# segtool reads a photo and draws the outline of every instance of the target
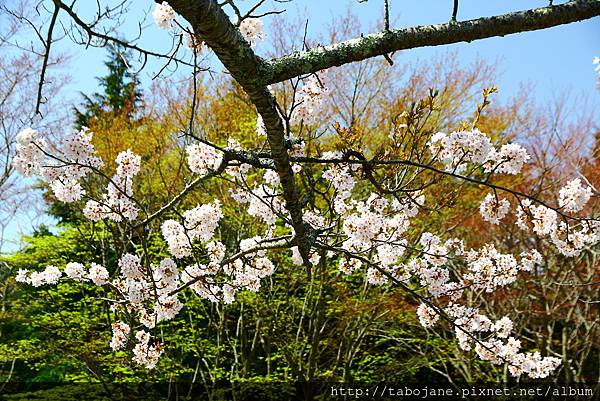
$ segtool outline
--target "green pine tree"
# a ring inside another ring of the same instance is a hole
[[[89,96],[85,94],[81,93],[84,99],[82,109],[74,107],[74,112],[76,117],[75,124],[76,129],[80,129],[85,126],[88,126],[91,119],[96,118],[105,113],[125,113],[128,119],[134,119],[137,111],[142,103],[142,94],[138,77],[132,73],[129,67],[130,52],[122,46],[115,44],[110,44],[107,46],[108,52],[108,57],[104,64],[108,70],[108,74],[102,77],[97,78],[99,84],[103,89],[102,93],[97,92]]]

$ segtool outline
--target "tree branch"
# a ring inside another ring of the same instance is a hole
[[[146,63],[146,59],[150,56],[171,61],[175,61],[189,67],[197,68],[197,66],[180,58],[174,57],[174,54],[164,54],[146,50],[126,40],[120,39],[101,32],[95,31],[91,28],[99,22],[97,21],[91,25],[82,20],[73,7],[66,4],[59,0],[53,0],[57,6],[58,6],[68,14],[76,25],[80,27],[88,36],[88,41],[87,45],[99,46],[92,44],[92,39],[95,38],[99,39],[102,43],[101,47],[105,46],[108,42],[114,43],[137,52],[144,56],[144,66]]]
[[[54,29],[60,9],[58,4],[55,1],[55,5],[54,9],[49,26],[47,34],[47,38],[44,44],[45,49],[38,88],[35,110],[35,113],[41,115],[40,109],[42,102],[43,90],[43,86],[45,82],[45,75],[47,70],[52,42],[53,33]]]
[[[245,91],[263,119],[272,156],[276,170],[279,175],[287,210],[289,211],[295,233],[295,241],[306,266],[310,269],[309,254],[311,242],[309,238],[310,227],[304,223],[302,216],[302,210],[296,185],[285,143],[285,131],[282,120],[278,112],[276,101],[265,83],[265,62],[253,52],[248,42],[244,39],[239,31],[231,22],[216,0],[196,0],[190,1],[174,0],[169,2],[176,12],[184,18],[192,25],[193,29],[213,51],[226,68]]]
[[[542,29],[592,18],[600,15],[600,0],[577,0],[560,5],[510,13],[498,16],[482,18],[467,21],[425,26],[419,26],[380,32],[338,43],[276,58],[266,62],[267,73],[265,83],[270,84],[284,81],[298,76],[341,65],[407,49],[456,43]]]

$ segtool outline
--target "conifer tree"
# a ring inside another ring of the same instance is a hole
[[[136,112],[141,105],[142,101],[142,93],[139,88],[140,84],[138,77],[131,71],[129,61],[130,53],[120,45],[114,44],[107,44],[108,55],[107,59],[104,63],[108,70],[108,74],[102,77],[98,77],[99,85],[104,89],[103,93],[96,92],[90,96],[82,93],[84,100],[82,107],[83,111],[74,106],[75,117],[76,115],[75,126],[78,129],[85,126],[88,126],[91,119],[96,118],[105,113],[124,113],[129,121],[135,118]]]

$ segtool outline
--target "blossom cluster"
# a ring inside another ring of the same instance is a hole
[[[483,360],[496,364],[507,363],[510,373],[514,376],[528,375],[532,378],[547,378],[560,364],[562,359],[554,357],[541,357],[540,352],[527,353],[521,352],[521,342],[511,335],[513,328],[513,322],[506,316],[494,322],[486,316],[480,313],[477,308],[470,308],[455,303],[451,303],[442,311],[452,319],[459,345],[462,350],[467,351],[474,349],[476,354]],[[417,310],[420,322],[425,328],[434,326],[438,321],[440,317],[439,311],[425,304],[421,304]],[[481,334],[483,338],[477,337]]]
[[[183,258],[191,255],[194,241],[206,242],[212,238],[220,220],[223,216],[219,201],[216,200],[212,203],[199,205],[192,209],[186,211],[183,215],[184,221],[183,225],[175,220],[165,220],[162,225],[161,229],[163,236],[169,247],[170,253],[177,258]]]
[[[460,173],[464,172],[469,164],[482,165],[486,171],[501,174],[516,174],[520,172],[526,162],[530,157],[525,149],[517,144],[504,144],[497,150],[492,144],[488,136],[477,129],[467,131],[456,131],[449,134],[439,132],[433,135],[429,142],[429,147],[433,155],[441,160],[447,171]]]
[[[183,307],[176,294],[178,286],[188,286],[200,296],[215,302],[232,303],[236,293],[243,289],[258,291],[261,279],[274,273],[275,265],[266,257],[265,250],[260,250],[261,238],[256,237],[241,241],[240,248],[244,255],[244,261],[238,258],[228,263],[224,263],[226,248],[221,242],[209,242],[205,247],[209,264],[192,263],[180,270],[175,261],[169,258],[163,259],[159,265],[145,266],[136,254],[124,253],[119,260],[120,275],[110,283],[124,298],[126,303],[113,305],[115,312],[125,308],[129,317],[134,316],[147,328],[151,329],[162,321],[173,319]],[[154,367],[163,351],[161,343],[155,342],[150,345],[150,334],[144,330],[139,330],[135,336],[137,342],[133,348],[133,361],[148,368]],[[113,350],[120,350],[126,346],[131,329],[129,325],[123,322],[113,323],[113,335],[110,345]],[[71,262],[68,267],[70,277],[77,280],[85,276],[80,265]],[[197,209],[189,219],[203,215]],[[211,232],[210,227],[205,233]],[[148,308],[148,301],[152,307]]]
[[[178,287],[180,274],[176,264],[172,259],[167,258],[162,260],[159,265],[144,266],[136,254],[125,253],[120,258],[118,262],[120,273],[113,280],[109,280],[109,274],[106,268],[98,264],[92,263],[88,271],[82,263],[72,262],[67,263],[64,270],[66,277],[72,280],[92,283],[99,286],[108,285],[116,290],[123,298],[124,303],[113,304],[112,309],[118,312],[125,308],[129,317],[136,316],[145,327],[152,329],[159,322],[172,319],[176,316],[183,306],[176,296],[171,294]],[[62,274],[58,267],[50,265],[43,272],[32,272],[22,269],[17,274],[16,280],[36,287],[46,284],[57,284]],[[134,348],[134,361],[149,368],[154,366],[162,351],[159,344],[149,345],[147,335],[140,336],[136,335],[138,342]],[[126,345],[130,331],[130,326],[123,322],[118,322],[112,325],[113,333],[110,345],[113,350],[120,350]]]
[[[223,153],[215,148],[203,143],[198,143],[186,147],[187,160],[190,170],[195,173],[201,175],[206,175],[209,171],[213,171],[219,168],[223,159]]]
[[[259,180],[251,186],[232,188],[229,191],[232,199],[241,205],[247,205],[246,210],[249,215],[259,218],[266,224],[269,230],[274,229],[278,217],[287,215],[287,211],[284,206],[284,203],[280,195],[281,191],[279,174],[274,170],[268,170],[263,174],[262,181]],[[246,172],[251,166],[243,164],[235,170],[229,168],[225,171],[235,177],[240,177],[240,173]],[[289,151],[290,155],[295,155],[300,154],[303,150],[303,143],[293,145],[293,149]],[[300,164],[294,163],[291,168],[296,172],[300,171],[295,166]]]
[[[493,224],[499,224],[502,219],[509,213],[510,207],[510,202],[505,199],[498,199],[498,196],[494,193],[488,193],[485,198],[480,204],[480,212],[483,218],[487,221]]]
[[[197,54],[201,53],[204,48],[205,43],[191,29],[188,32],[187,30],[183,32],[183,37],[185,41],[187,47],[195,53]]]
[[[260,114],[258,114],[256,124],[256,134],[260,137],[266,137],[267,135],[267,130],[262,117]]]
[[[159,359],[159,358],[163,351],[160,342],[156,341],[151,345],[149,343],[151,337],[149,333],[143,330],[140,330],[134,335],[138,342],[133,349],[133,355],[134,353],[133,361],[149,369],[154,368]]]
[[[53,284],[57,284],[59,280],[62,275],[62,272],[56,266],[52,265],[48,265],[44,271],[38,272],[34,271],[30,272],[26,269],[19,269],[15,278],[17,282],[23,283],[31,285],[35,287],[39,287],[43,285]]]
[[[165,1],[161,3],[157,3],[153,11],[152,15],[155,22],[160,28],[166,29],[170,27],[172,22],[174,18],[174,11],[172,7]]]
[[[30,128],[25,128],[16,135],[16,153],[13,162],[14,167],[21,173],[26,176],[30,176],[37,173],[41,170],[41,161],[44,156],[43,152],[46,148],[47,144],[45,139],[37,136],[37,131]]]
[[[92,133],[86,128],[74,133],[65,136],[58,146],[60,153],[52,157],[48,156],[50,150],[45,139],[38,137],[38,132],[27,127],[16,136],[16,152],[12,165],[25,176],[39,175],[49,184],[55,197],[60,201],[70,203],[81,199],[85,193],[79,180],[89,173],[104,166],[102,160],[95,155],[95,149],[92,143]]]
[[[262,248],[262,243],[269,244],[278,216],[287,214],[283,202],[278,193],[280,186],[278,174],[272,170],[267,170],[262,179],[253,186],[231,190],[232,198],[237,202],[248,205],[246,209],[249,214],[262,219],[267,225],[266,237],[258,236],[241,240],[238,254],[229,260],[225,260],[226,248],[222,243],[215,241],[209,242],[214,236],[220,220],[223,216],[218,199],[208,204],[200,205],[183,213],[183,223],[171,219],[163,222],[161,229],[163,236],[169,247],[169,252],[177,259],[183,260],[201,249],[200,243],[204,243],[205,253],[203,257],[208,258],[208,263],[193,263],[184,267],[181,276],[182,284],[192,289],[200,296],[214,302],[222,301],[228,303],[233,302],[236,293],[241,290],[259,291],[261,280],[274,272],[275,266],[266,256],[266,250]],[[189,145],[186,150],[188,155],[188,165],[194,173],[205,174],[219,167],[223,159],[223,153],[203,144]],[[228,166],[224,172],[234,177],[240,177],[252,167],[243,163],[238,166]],[[235,140],[228,140],[227,150],[240,150],[241,146]]]
[[[129,334],[131,330],[129,325],[123,322],[113,322],[112,325],[112,336],[111,341],[109,345],[114,351],[122,350],[126,345]]]
[[[106,285],[108,282],[109,277],[109,273],[107,269],[103,266],[96,263],[92,263],[88,271],[86,271],[85,266],[79,263],[73,262],[69,262],[65,267],[64,271],[67,276],[68,277],[74,280],[81,281],[90,281],[99,286]]]
[[[93,134],[86,128],[66,136],[61,140],[56,150],[50,155],[51,150],[44,139],[39,137],[36,131],[28,128],[20,132],[17,136],[16,154],[13,163],[16,169],[26,176],[39,175],[48,183],[55,197],[60,201],[70,203],[80,200],[86,193],[81,184],[80,180],[89,174],[94,173],[104,166],[104,162],[95,154],[95,148],[92,142]],[[117,165],[116,173],[109,181],[106,192],[100,201],[92,199],[88,201],[83,211],[85,216],[90,220],[97,221],[108,218],[114,221],[121,221],[123,217],[132,220],[137,218],[138,210],[133,201],[133,180],[140,170],[141,157],[128,150],[119,153],[116,159]]]
[[[230,192],[234,200],[241,204],[247,204],[247,212],[251,215],[259,218],[270,227],[274,227],[277,217],[285,212],[284,204],[281,198],[279,197],[275,186],[267,184],[259,184],[249,190],[241,189],[231,189]],[[272,184],[279,184],[279,177],[274,177],[271,173],[264,177]]]
[[[322,177],[331,183],[335,191],[335,195],[333,199],[333,207],[335,212],[342,215],[351,207],[346,202],[351,196],[351,192],[356,184],[356,182],[351,171],[355,166],[344,164],[334,164],[327,169],[323,174]],[[332,159],[339,158],[343,155],[339,152],[332,152],[328,153],[325,153],[322,157],[326,159]]]
[[[440,316],[435,309],[431,307],[426,304],[422,303],[417,309],[417,315],[422,326],[426,328],[433,327],[438,321]]]
[[[91,199],[86,204],[83,210],[85,217],[93,221],[98,221],[107,218],[116,222],[121,221],[123,217],[130,220],[135,220],[138,215],[138,209],[135,204],[133,197],[133,180],[140,170],[141,156],[134,154],[129,148],[128,150],[119,153],[116,159],[117,165],[116,173],[110,180],[105,193],[101,201]]]
[[[560,189],[558,202],[560,207],[564,209],[567,212],[578,212],[582,210],[588,202],[592,195],[592,189],[588,186],[583,187],[581,179],[577,178],[570,181]]]
[[[175,262],[169,258],[162,259],[158,265],[144,266],[138,256],[134,254],[126,253],[121,256],[118,263],[121,274],[111,283],[124,298],[128,316],[137,316],[141,324],[150,329],[154,328],[159,322],[173,319],[183,307],[176,294],[171,294],[178,288],[180,275],[179,270]],[[148,367],[152,367],[158,358],[158,345],[149,348],[145,336],[142,340],[136,336],[140,350],[157,352],[153,357],[149,355],[147,360],[142,359],[142,353],[136,354],[135,349],[133,360]],[[116,330],[113,326],[113,342],[123,345],[123,342],[115,340],[115,336],[120,339],[123,325],[120,330]],[[123,307],[120,303],[112,307],[118,312]]]
[[[254,46],[258,41],[264,40],[265,34],[263,28],[263,22],[258,18],[244,18],[239,25],[239,29],[241,33],[247,42]]]
[[[510,373],[514,376],[519,376],[525,374],[532,378],[544,378],[551,374],[561,363],[561,359],[553,357],[546,357],[542,358],[539,352],[527,353],[520,352],[521,342],[512,336],[513,323],[508,317],[504,317],[494,322],[486,316],[480,313],[478,309],[451,303],[443,311],[454,320],[455,330],[460,348],[466,351],[473,349],[482,360],[497,364],[507,363]],[[483,340],[476,335],[486,333]]]
[[[133,361],[149,369],[151,369],[155,367],[163,350],[161,345],[157,340],[150,346],[150,334],[144,330],[140,330],[135,334],[135,338],[138,342],[133,348]],[[131,329],[129,325],[123,322],[116,322],[112,324],[112,338],[109,346],[116,351],[123,349],[127,343]]]
[[[579,178],[567,182],[559,191],[558,198],[558,208],[554,209],[540,203],[536,205],[529,199],[521,199],[516,206],[516,225],[523,230],[532,231],[540,237],[549,239],[563,255],[570,257],[579,255],[584,248],[600,242],[600,223],[596,220],[589,220],[585,224],[573,225],[567,218],[560,219],[559,211],[574,213],[580,212],[588,203],[592,196],[592,189],[588,186],[584,186]],[[488,193],[480,205],[480,213],[485,220],[493,224],[498,224],[510,212],[510,202],[505,198],[500,199],[496,193]]]
[[[168,2],[164,1],[161,3],[157,3],[152,13],[153,18],[156,25],[163,29],[167,29],[176,27],[175,18],[175,11]],[[204,47],[204,42],[194,33],[193,28],[189,27],[183,31],[181,35],[186,46],[196,54],[200,53]]]
[[[588,220],[581,224],[574,224],[568,219],[564,218],[555,210],[543,204],[535,205],[530,199],[524,199],[519,202],[516,215],[517,216],[516,225],[525,231],[532,231],[539,236],[547,239],[554,244],[559,252],[568,257],[578,256],[583,249],[600,242],[600,222],[596,220]],[[558,200],[559,207],[564,211],[574,213],[581,211],[587,204],[591,198],[592,194],[591,188],[583,185],[580,179],[576,178],[566,183],[559,191]]]
[[[122,270],[122,274],[124,278],[115,279],[111,284],[129,294],[130,301],[134,302],[132,307],[143,300],[142,293],[147,297],[150,292],[146,281],[143,280],[143,274],[139,262],[139,258],[133,255],[125,254],[119,262]],[[83,264],[71,262],[66,265],[64,271],[65,275],[72,280],[81,281],[90,281],[97,285],[104,285],[108,284],[109,274],[106,268],[98,264],[93,263],[87,272]],[[47,284],[57,284],[62,274],[58,267],[49,264],[43,272],[29,272],[23,269],[19,270],[15,280],[37,287]],[[130,329],[128,325],[124,323],[115,323],[113,326],[113,337],[109,346],[115,350],[119,350],[125,346]],[[140,354],[137,361],[145,365],[151,365],[152,357],[148,356],[149,359],[142,363]],[[156,275],[159,279],[158,283],[160,283],[160,276]],[[157,317],[164,318],[164,314]],[[174,316],[173,312],[170,316]]]
[[[499,252],[492,244],[488,244],[480,249],[465,252],[465,256],[468,266],[468,272],[464,275],[463,279],[471,283],[471,288],[474,290],[482,289],[489,293],[493,291],[498,287],[502,287],[513,283],[517,278],[519,271],[530,271],[532,267],[542,262],[541,255],[535,250],[523,253],[521,263],[512,255]]]
[[[242,20],[239,24],[239,30],[244,38],[253,46],[259,41],[265,40],[264,23],[258,18],[249,17]],[[157,3],[152,13],[154,21],[160,28],[166,29],[174,27],[175,12],[171,5],[166,0],[161,3]],[[197,52],[201,51],[204,43],[192,33],[188,32],[184,32],[188,47]]]
[[[128,317],[135,316],[148,329],[154,328],[159,322],[173,319],[183,307],[176,294],[172,294],[178,287],[180,274],[176,263],[170,258],[162,259],[158,265],[145,266],[136,254],[124,253],[118,261],[120,275],[111,282],[112,286],[118,290],[126,302],[124,306],[120,304],[114,305],[113,309],[118,312],[123,308],[126,308]],[[160,354],[159,345],[149,346],[145,335],[142,339],[135,335],[139,342],[136,346],[141,351],[136,354],[135,347],[133,360],[149,368],[154,366]],[[113,325],[113,342],[124,345],[123,341],[118,341],[114,338],[121,338],[122,329],[122,325],[117,331]],[[145,359],[142,358],[144,353],[148,354]]]
[[[305,150],[306,145],[303,139],[291,137],[290,140],[292,144],[289,150],[288,148],[288,153],[291,158],[297,158],[306,156],[306,148]],[[299,163],[292,163],[291,168],[294,173],[299,173],[302,169],[302,165]]]
[[[297,94],[298,98],[295,103],[291,118],[291,122],[294,124],[298,124],[303,121],[306,124],[315,122],[319,111],[322,110],[324,101],[328,90],[324,82],[326,78],[325,73],[321,71],[312,75],[306,79],[304,81],[303,85]]]
[[[200,296],[213,302],[222,301],[226,303],[232,303],[236,293],[241,290],[259,291],[262,279],[273,274],[275,266],[266,256],[266,250],[260,248],[264,239],[260,237],[253,237],[241,241],[239,245],[244,258],[238,258],[228,261],[224,259],[225,247],[220,243],[208,244],[207,248],[210,263],[206,264],[193,264],[186,267],[182,275],[182,282],[190,287]]]

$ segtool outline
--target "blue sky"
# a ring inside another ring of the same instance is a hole
[[[535,91],[531,94],[542,102],[549,101],[570,89],[574,95],[587,95],[592,105],[600,107],[600,92],[595,89],[596,74],[592,65],[592,58],[600,53],[600,17],[589,20],[543,30],[481,40],[470,43],[460,43],[436,47],[407,50],[396,56],[397,60],[409,62],[428,59],[453,50],[465,64],[481,59],[499,62],[500,80],[495,83],[501,90],[501,97],[513,95],[523,83],[534,85]],[[289,4],[277,4],[264,10],[287,8],[287,15],[294,19],[301,15],[309,20],[309,35],[316,36],[323,32],[335,17],[346,13],[348,8],[361,19],[366,33],[381,20],[383,0],[369,0],[362,4],[355,0],[296,0]],[[422,0],[417,2],[408,0],[390,0],[392,27],[399,28],[408,26],[447,22],[451,12],[452,0]],[[59,48],[73,54],[73,63],[68,67],[72,80],[67,93],[73,95],[81,91],[89,93],[97,89],[94,77],[104,74],[103,58],[104,50],[76,48],[64,40]],[[546,6],[548,0],[460,0],[459,20],[496,15],[516,10]],[[146,19],[142,36],[138,42],[142,47],[168,50],[171,42],[167,31],[155,27],[150,17]],[[119,29],[130,37],[137,31],[137,24],[152,7],[152,2],[148,1],[148,7],[131,10],[128,20]],[[151,61],[142,74],[142,79],[147,83],[160,67],[160,63]],[[267,27],[269,20],[280,16],[269,16],[265,18]],[[238,3],[246,5],[255,3],[246,0]],[[264,48],[263,44],[256,50],[260,53]]]
[[[483,59],[492,62],[499,61],[499,80],[492,83],[500,88],[499,101],[505,100],[517,93],[522,84],[532,84],[534,89],[531,93],[542,107],[568,91],[574,96],[587,97],[588,106],[600,111],[600,92],[596,88],[597,75],[592,64],[593,56],[600,56],[600,17],[589,20],[538,31],[445,46],[408,50],[394,56],[398,63],[435,58],[449,51],[455,51],[462,63],[469,64],[478,59]],[[383,0],[369,0],[363,3],[353,0],[296,0],[289,4],[274,4],[269,9],[287,8],[287,13],[292,19],[300,17],[309,19],[309,36],[319,36],[335,17],[346,13],[349,9],[360,18],[366,33],[381,20]],[[63,40],[56,49],[72,54],[72,62],[68,69],[72,81],[65,89],[65,96],[75,102],[79,99],[78,92],[91,93],[97,90],[96,77],[106,74],[103,64],[105,53],[102,49],[76,47],[67,40]],[[448,22],[451,12],[452,0],[390,0],[392,28]],[[136,33],[139,22],[146,16],[146,20],[142,23],[143,33],[138,43],[142,47],[166,51],[170,46],[170,38],[167,32],[156,27],[148,15],[153,6],[152,0],[140,8],[141,1],[136,0],[125,22],[119,29],[124,37],[130,37]],[[463,20],[500,14],[521,9],[547,6],[548,0],[461,0],[458,20]],[[26,216],[22,216],[22,220],[14,223],[5,234],[12,239],[18,238],[18,231],[31,232],[31,224]],[[160,63],[151,61],[142,74],[142,81],[147,84],[160,67]],[[254,1],[243,0],[237,3],[247,6]],[[265,22],[268,27],[270,20],[279,16],[267,16]],[[256,49],[259,54],[265,49],[260,46]]]
[[[600,17],[589,20],[543,30],[481,40],[470,43],[460,43],[444,46],[407,50],[396,56],[399,61],[426,60],[449,50],[456,51],[465,65],[479,58],[493,62],[499,60],[500,81],[496,83],[500,88],[502,95],[514,94],[523,82],[535,85],[535,96],[542,102],[551,100],[566,90],[571,90],[575,94],[587,95],[595,106],[600,106],[600,93],[595,88],[596,74],[592,65],[592,58],[600,53]],[[363,4],[353,0],[296,0],[289,4],[277,4],[264,10],[287,8],[287,15],[293,18],[302,15],[309,20],[309,35],[319,35],[336,16],[346,13],[349,7],[360,19],[365,27],[373,27],[382,17],[382,0],[369,0]],[[451,12],[452,0],[422,0],[417,2],[408,0],[390,0],[393,28],[447,22]],[[104,73],[103,60],[104,52],[100,49],[77,49],[64,41],[60,46],[73,54],[73,63],[70,70],[73,80],[68,89],[73,94],[79,91],[90,92],[96,89],[95,77]],[[460,0],[459,20],[469,19],[500,14],[521,9],[540,7],[547,5],[547,0]],[[139,43],[142,47],[169,50],[170,40],[167,32],[154,26],[149,17],[144,24],[145,29]],[[152,2],[148,1],[148,7],[133,10],[121,30],[131,36],[137,29],[137,23],[152,6]],[[150,62],[141,77],[147,82],[160,67],[160,63]],[[254,4],[251,0],[237,1],[242,5]],[[264,18],[268,27],[269,20],[279,16],[269,16]]]

